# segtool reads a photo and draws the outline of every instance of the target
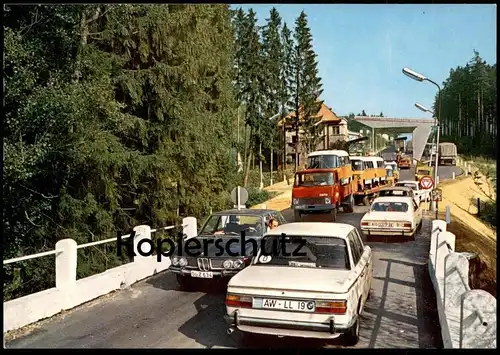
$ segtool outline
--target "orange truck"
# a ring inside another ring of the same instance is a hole
[[[331,221],[335,222],[338,211],[342,207],[344,212],[352,213],[354,205],[354,198],[353,194],[355,190],[354,182],[352,178],[352,171],[348,153],[340,150],[327,150],[310,153],[308,156],[306,169],[301,171],[296,172],[294,184],[292,191],[292,206],[295,221],[301,221],[303,215],[320,213],[329,214]]]

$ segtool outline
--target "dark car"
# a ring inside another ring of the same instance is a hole
[[[214,279],[229,278],[237,273],[250,264],[254,255],[260,246],[260,241],[267,229],[268,222],[272,218],[278,221],[279,225],[287,223],[279,211],[264,209],[232,209],[212,214],[205,222],[197,236],[183,241],[183,247],[181,251],[177,250],[176,255],[171,257],[172,263],[168,270],[176,274],[178,283],[184,288],[188,288],[194,278]],[[197,238],[197,242],[189,241]],[[189,248],[190,255],[186,252]]]

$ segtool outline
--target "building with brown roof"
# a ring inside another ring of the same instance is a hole
[[[331,143],[333,143],[339,140],[348,141],[348,136],[347,119],[337,116],[335,112],[329,107],[323,103],[322,104],[317,116],[321,116],[321,120],[317,123],[323,125],[323,139],[316,149],[327,149]],[[286,155],[286,164],[295,164],[295,147],[297,143],[297,137],[295,128],[293,127],[295,112],[292,112],[277,124],[285,139],[285,154],[279,158],[280,165],[283,164],[283,160]],[[300,128],[300,123],[303,119],[301,113],[301,108],[299,108],[299,144],[298,148],[299,158],[298,164],[303,165],[306,160],[306,153],[304,145],[302,144],[304,131]]]

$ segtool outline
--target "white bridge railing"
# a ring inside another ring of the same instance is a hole
[[[496,308],[496,299],[486,291],[471,289],[469,285],[469,257],[472,253],[461,253],[455,252],[455,235],[446,231],[446,222],[439,220],[433,220],[432,225],[431,243],[428,263],[430,276],[436,293],[438,311],[444,348],[496,348],[496,331],[497,325]]]
[[[16,329],[72,308],[114,291],[131,285],[136,282],[166,269],[170,266],[170,258],[164,256],[160,262],[155,255],[144,257],[137,253],[139,241],[146,239],[152,240],[151,234],[161,230],[170,230],[178,226],[170,226],[152,230],[149,226],[142,225],[134,228],[133,250],[136,254],[132,262],[113,268],[92,276],[77,280],[77,253],[79,249],[118,241],[114,238],[78,245],[74,239],[64,239],[57,242],[54,250],[10,259],[2,261],[4,265],[46,256],[55,255],[55,276],[56,284],[54,288],[49,289],[12,300],[4,302],[4,332]],[[197,230],[197,220],[193,217],[185,217],[182,223],[183,234],[190,238],[196,236]],[[121,237],[124,241],[132,235],[128,234]]]

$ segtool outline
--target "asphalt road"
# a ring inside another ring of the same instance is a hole
[[[463,170],[455,166],[438,166],[438,172],[439,180],[442,181],[447,179],[451,179],[453,177],[453,173],[455,173],[455,178],[463,174]],[[406,170],[402,170],[401,173],[402,179],[407,180],[414,180],[415,167],[410,168],[412,169]],[[394,146],[390,146],[382,151],[389,153],[395,152]]]
[[[198,292],[184,292],[179,290],[174,276],[166,271],[139,283],[132,287],[112,294],[40,323],[29,333],[7,342],[6,348],[254,348],[300,348],[343,347],[340,339],[329,342],[291,338],[279,338],[268,336],[244,336],[239,331],[227,336],[227,326],[223,320],[225,284],[214,285],[207,282],[201,282]],[[361,319],[360,341],[355,348],[441,348],[442,344],[434,290],[426,268],[430,241],[430,221],[425,220],[422,231],[414,241],[391,243],[368,241],[373,251],[374,276],[370,298]],[[340,213],[338,221],[359,226],[360,219],[368,208],[358,205],[351,214]],[[288,210],[283,213],[290,220],[292,212]]]

